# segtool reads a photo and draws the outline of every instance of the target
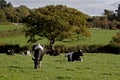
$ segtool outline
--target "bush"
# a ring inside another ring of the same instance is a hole
[[[59,50],[61,53],[66,53],[80,49],[82,49],[84,52],[89,53],[107,53],[120,54],[120,46],[116,45],[113,45],[110,44],[106,45],[82,45],[70,47],[66,47],[63,45],[59,46],[55,46],[55,49]]]
[[[15,44],[17,45],[5,44],[4,45],[0,45],[0,53],[8,53],[6,52],[10,49],[14,49],[15,53],[19,53],[20,49],[21,49],[19,45]]]
[[[103,53],[107,53],[120,54],[120,46],[117,46],[109,44],[104,46],[103,46],[97,49],[99,53],[100,52]]]

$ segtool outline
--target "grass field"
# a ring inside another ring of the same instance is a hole
[[[84,57],[83,56],[84,62],[71,62],[73,63],[68,62],[64,56],[66,54],[62,54],[59,56],[55,57],[47,55],[45,55],[43,61],[41,69],[35,70],[34,68],[33,70],[33,65],[32,56],[25,56],[18,54],[15,56],[8,56],[4,54],[0,54],[0,80],[120,80],[120,60],[119,62],[120,55],[108,54],[101,54],[91,53],[87,54],[87,52]],[[111,39],[111,37],[117,33],[119,31],[117,30],[103,30],[101,29],[97,30],[91,29],[91,38],[84,39],[78,40],[80,41],[66,42],[62,42],[58,41],[54,44],[57,45],[73,46],[86,44],[88,45],[97,44],[101,44],[103,45],[108,44]],[[27,38],[23,35],[20,36],[8,37],[0,39],[0,43],[14,44],[18,44],[22,46],[22,45],[26,45]],[[10,26],[2,25],[0,25],[0,31],[10,30],[12,29],[16,29],[16,27],[12,25],[11,26],[12,28],[9,28]],[[40,43],[49,45],[49,43],[47,39],[42,39],[44,40],[39,41]]]
[[[120,30],[110,30],[98,29],[90,29],[91,33],[91,38],[83,39],[77,41],[69,42],[56,41],[55,45],[60,45],[71,46],[75,45],[73,46],[86,44],[88,45],[97,44],[102,44],[103,45],[108,44],[111,39],[111,37],[117,33],[119,31],[120,31]],[[27,39],[24,35],[20,35],[22,36],[18,36],[10,37],[2,38],[0,39],[0,43],[14,44],[18,44],[22,46],[22,45],[26,45]],[[17,28],[17,27],[18,26],[11,25],[10,26],[6,25],[0,25],[0,31],[13,29]],[[43,40],[38,41],[43,44],[49,45],[49,41],[47,39],[43,39]],[[19,26],[18,27],[19,28],[23,27],[23,25],[21,25]]]
[[[18,29],[23,27],[23,25],[18,25],[10,24],[8,25],[0,25],[0,31],[5,31],[9,30]]]
[[[88,55],[87,52],[83,58],[85,60],[82,62],[67,62],[66,57],[65,59],[64,54],[62,54],[59,56],[55,57],[47,55],[45,55],[43,59],[42,66],[41,68],[37,70],[33,69],[33,61],[31,60],[32,56],[26,56],[17,54],[16,56],[8,56],[4,54],[0,54],[0,80],[120,80],[120,60],[119,62],[120,55],[108,54],[93,54],[89,53]]]

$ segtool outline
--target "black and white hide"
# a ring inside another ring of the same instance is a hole
[[[67,60],[70,62],[78,61],[83,62],[83,59],[79,56],[83,56],[83,54],[82,50],[77,50],[79,51],[70,52],[66,54]]]
[[[34,69],[39,69],[37,68],[41,67],[42,60],[44,53],[44,49],[43,45],[39,44],[34,44],[36,45],[33,45],[32,51],[33,49],[34,58],[31,59],[34,61]]]

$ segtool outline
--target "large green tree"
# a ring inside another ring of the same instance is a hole
[[[19,22],[22,22],[23,19],[29,15],[30,15],[30,9],[23,5],[22,5],[18,7],[17,6],[16,10],[18,14],[19,20]]]
[[[53,46],[56,40],[60,40],[67,39],[73,40],[78,37],[81,36],[90,36],[90,34],[88,30],[87,32],[86,25],[86,15],[85,15],[81,12],[73,8],[70,8],[66,6],[60,5],[55,5],[57,6],[51,5],[44,7],[33,10],[33,11],[26,19],[27,26],[25,30],[26,36],[29,37],[29,41],[31,42],[35,42],[40,39],[42,38],[40,37],[46,37],[50,42],[51,51],[52,50],[54,50],[54,46]]]

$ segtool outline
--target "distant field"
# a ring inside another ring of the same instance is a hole
[[[22,25],[18,25],[10,24],[8,25],[0,25],[0,31],[4,31],[16,29],[21,28],[24,26]]]
[[[102,44],[103,45],[108,44],[111,39],[111,37],[117,33],[119,31],[120,31],[120,30],[109,30],[97,29],[90,29],[91,33],[91,38],[84,39],[78,40],[80,41],[67,42],[63,41],[65,42],[61,41],[56,41],[55,45],[59,45],[72,46],[81,45],[85,44],[89,45],[96,44]],[[20,35],[22,36],[17,36],[4,38],[0,39],[0,43],[14,44],[25,45],[26,45],[27,39],[24,35]],[[0,25],[0,31],[5,30],[13,29],[18,28],[16,27],[18,26],[12,25],[8,26]],[[47,44],[48,46],[49,42],[47,39],[43,39],[43,40],[38,41],[43,44]],[[21,26],[18,27],[19,28],[21,28]]]
[[[96,44],[102,44],[103,45],[108,44],[111,39],[111,37],[117,33],[119,31],[115,30],[91,30],[91,35],[92,37],[91,38],[83,39],[82,39],[78,41],[68,42],[56,41],[55,45],[59,45],[72,46],[81,45],[85,44],[89,45]],[[27,42],[27,38],[23,35],[19,36],[10,37],[1,39],[0,38],[0,43],[17,44],[24,45],[28,44],[25,42]],[[47,44],[48,46],[49,42],[47,39],[43,39],[43,40],[38,41],[43,44]]]
[[[96,54],[86,53],[84,57],[83,56],[84,61],[82,62],[67,62],[66,58],[63,56],[66,54],[62,54],[59,56],[55,57],[47,55],[44,56],[41,69],[36,70],[34,69],[33,68],[33,61],[31,60],[32,56],[25,56],[17,54],[16,56],[8,56],[4,54],[0,54],[0,80],[120,80],[120,60],[119,62],[120,55],[108,54]]]
[[[117,33],[119,31],[120,31],[120,30],[106,30],[101,29],[97,30],[93,29],[90,29],[91,34],[91,38],[84,39],[78,40],[80,41],[66,42],[59,42],[59,41],[55,44],[59,44],[57,45],[62,44],[69,46],[76,45],[84,45],[82,44],[86,45],[84,44],[88,45],[97,44],[102,44],[103,45],[108,44],[111,39],[111,37]]]

